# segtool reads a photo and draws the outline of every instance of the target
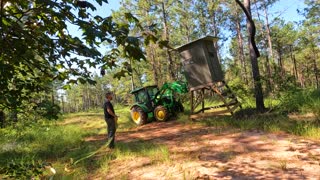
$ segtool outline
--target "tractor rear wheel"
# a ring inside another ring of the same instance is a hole
[[[169,115],[167,108],[164,108],[166,107],[159,105],[161,106],[157,106],[154,111],[154,116],[157,121],[166,121],[168,119]]]
[[[147,115],[143,110],[143,109],[137,106],[136,106],[132,108],[131,111],[131,117],[134,122],[138,125],[142,125],[147,123]]]

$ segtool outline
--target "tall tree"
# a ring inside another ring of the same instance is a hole
[[[264,25],[265,35],[267,39],[268,43],[268,46],[269,56],[272,60],[273,58],[273,51],[271,34],[270,25],[269,15],[268,13],[269,7],[270,7],[279,0],[254,0],[256,7],[258,15],[259,17],[259,10],[261,10],[263,11],[264,21]]]
[[[225,8],[225,3],[229,2],[228,1],[220,0],[221,1],[213,0],[215,1],[209,0],[206,0],[202,1],[196,1],[195,4],[195,12],[197,15],[195,20],[194,18],[194,21],[198,21],[200,22],[198,26],[198,38],[209,34],[213,36],[218,37],[221,39],[224,39],[223,32],[221,29],[224,29],[225,22],[227,18],[228,14],[227,15],[228,11]],[[220,41],[214,41],[214,46],[218,54],[219,61],[221,61],[221,57],[220,52],[221,44],[224,44]]]
[[[294,24],[290,22],[285,24],[284,20],[278,20],[276,26],[275,24],[272,28],[273,33],[274,31],[272,38],[273,38],[273,42],[274,48],[277,53],[278,64],[280,69],[280,76],[283,80],[284,79],[286,74],[285,61],[284,62],[285,58],[286,55],[291,53],[290,48],[291,46],[295,45],[297,38],[297,32],[294,28]]]
[[[170,42],[170,30],[168,22],[167,7],[170,6],[170,2],[167,0],[162,0],[160,1],[161,7],[162,18],[164,33],[164,40],[167,40],[165,41]],[[171,80],[175,80],[176,79],[175,77],[174,68],[173,59],[170,51],[167,47],[166,49],[167,56],[168,68],[169,76]]]
[[[266,35],[268,40],[269,52],[269,56],[273,61],[273,56],[272,41],[271,37],[270,24],[268,14],[268,6],[269,6],[276,2],[278,0],[274,0],[267,2],[263,1],[263,4],[262,4],[264,12],[265,19],[265,23]]]
[[[308,42],[307,47],[311,49],[312,57],[310,58],[312,61],[315,80],[316,87],[319,89],[320,88],[319,75],[319,59],[319,47],[320,39],[319,35],[320,29],[320,21],[319,23],[320,15],[320,1],[318,0],[305,0],[305,3],[307,6],[302,13],[306,18],[303,23],[304,27],[304,33],[303,38],[304,36],[304,42]]]
[[[257,48],[255,41],[255,36],[256,30],[254,22],[252,18],[251,11],[251,4],[250,0],[244,0],[244,1],[243,5],[239,0],[235,0],[242,9],[246,15],[247,19],[247,21],[248,39],[250,55],[251,62],[252,68],[252,72],[254,81],[255,91],[256,107],[258,111],[262,112],[265,110],[263,94],[261,80],[258,63],[258,60],[257,60],[260,55],[259,51]]]
[[[178,22],[176,26],[177,27],[173,27],[174,31],[178,33],[179,34],[174,34],[179,36],[175,37],[171,40],[177,42],[182,43],[187,43],[195,39],[196,33],[195,28],[196,30],[196,25],[193,21],[193,18],[196,17],[199,19],[199,24],[203,24],[204,21],[206,21],[206,15],[205,8],[201,8],[198,15],[196,12],[197,12],[194,8],[198,5],[193,3],[203,2],[204,1],[200,1],[194,2],[190,0],[184,0],[182,1],[178,1],[178,2],[175,7],[172,11],[175,12],[173,18]],[[202,31],[204,31],[205,27],[201,28],[200,28],[199,32],[206,34]]]
[[[233,29],[236,29],[237,49],[237,54],[238,60],[235,60],[235,64],[239,66],[240,68],[240,73],[243,78],[244,81],[247,86],[249,85],[248,78],[247,67],[246,63],[247,63],[245,58],[243,33],[242,32],[243,20],[242,22],[243,17],[241,13],[241,9],[238,6],[234,1],[233,1],[228,4],[228,5],[230,9],[234,9],[233,10],[232,12],[231,10],[230,19],[232,26]]]
[[[273,51],[271,34],[268,10],[270,6],[271,6],[276,2],[279,0],[254,0],[254,4],[256,8],[256,12],[259,20],[260,23],[261,21],[260,30],[262,38],[262,42],[266,42],[268,43],[263,43],[262,48],[269,53],[265,53],[265,67],[267,76],[266,80],[267,84],[267,89],[269,92],[272,91],[274,84],[273,86],[272,70],[271,66],[273,63]],[[264,18],[263,20],[259,17],[263,16]],[[264,11],[261,14],[260,11]]]

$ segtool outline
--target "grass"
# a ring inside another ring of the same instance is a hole
[[[114,153],[118,160],[125,159],[131,159],[135,157],[149,157],[153,163],[158,162],[164,163],[165,162],[170,162],[170,154],[168,148],[164,145],[160,145],[149,142],[143,141],[134,141],[132,142],[123,143],[119,143],[118,142],[116,151]]]
[[[154,163],[163,163],[170,162],[169,151],[166,146],[154,144],[150,142],[136,141],[125,143],[117,142],[117,148],[113,152],[106,151],[105,140],[84,141],[84,138],[92,136],[106,136],[106,124],[104,120],[103,112],[87,112],[85,113],[77,113],[65,115],[62,121],[53,122],[45,121],[39,124],[22,124],[12,128],[0,129],[0,179],[7,177],[4,173],[9,171],[11,161],[19,165],[9,175],[13,178],[29,179],[39,177],[44,178],[48,178],[54,174],[47,171],[42,164],[50,163],[52,167],[56,170],[55,178],[61,179],[68,178],[85,177],[90,173],[97,171],[103,171],[105,172],[109,170],[109,163],[114,160],[133,159],[137,157],[148,157]],[[119,125],[117,131],[120,132],[126,131],[136,125],[130,120],[128,107],[117,107],[116,105],[115,110],[120,117],[118,121]],[[30,171],[30,166],[36,160],[42,168],[40,173],[26,174]]]
[[[251,97],[245,97],[240,98],[242,109],[237,111],[234,116],[223,116],[211,117],[200,120],[198,123],[206,126],[213,126],[218,127],[221,129],[232,127],[241,131],[256,129],[268,132],[276,133],[277,132],[285,132],[292,134],[310,138],[319,139],[320,137],[320,90],[298,90],[296,91],[289,91],[281,95],[281,97],[275,100],[272,98],[265,98],[265,104],[268,110],[268,113],[259,113],[254,109],[255,103],[254,99]],[[297,114],[299,118],[292,118],[287,115],[292,113]],[[311,119],[306,117],[307,113],[315,115]],[[187,114],[191,112],[187,109],[190,105],[186,105]],[[188,117],[186,115],[182,115],[183,119]],[[184,121],[180,119],[179,121]]]
[[[72,124],[64,126],[60,126],[52,122],[46,122],[41,125],[37,125],[33,124],[27,126],[19,127],[15,129],[7,128],[9,129],[1,129],[0,138],[1,139],[0,146],[1,147],[0,152],[0,169],[3,171],[11,167],[7,166],[11,163],[15,163],[19,165],[16,170],[12,175],[16,174],[18,176],[15,178],[32,178],[28,176],[30,175],[25,176],[24,172],[34,161],[39,162],[44,165],[50,162],[54,163],[58,161],[62,162],[67,161],[66,156],[67,158],[69,152],[78,147],[82,146],[82,138],[89,134],[87,131],[83,131],[76,126]],[[19,176],[19,173],[23,175]],[[46,169],[41,169],[44,171]]]
[[[63,120],[55,121],[42,121],[37,123],[23,124],[18,124],[15,128],[9,127],[4,129],[0,129],[0,179],[6,177],[2,174],[10,168],[13,162],[18,165],[11,174],[13,178],[30,179],[34,177],[48,178],[54,175],[43,165],[50,163],[53,168],[58,172],[53,176],[58,179],[85,177],[93,173],[107,173],[110,169],[111,162],[118,161],[134,160],[140,157],[146,157],[150,160],[151,164],[173,163],[170,157],[170,152],[167,146],[137,139],[129,142],[117,142],[117,148],[113,151],[108,151],[105,146],[105,139],[101,139],[106,135],[106,125],[102,111],[96,111],[70,114],[64,115]],[[316,139],[320,138],[320,127],[317,118],[313,121],[303,119],[303,116],[297,119],[291,119],[285,113],[274,111],[262,114],[258,114],[250,107],[250,104],[244,105],[245,109],[239,111],[233,116],[223,116],[206,118],[196,122],[189,121],[188,118],[190,111],[187,106],[184,114],[179,114],[176,118],[178,123],[193,124],[199,124],[205,126],[214,126],[222,130],[227,129],[235,131],[240,131],[257,129],[268,132],[285,132],[292,134]],[[137,126],[130,119],[129,107],[116,106],[115,111],[119,116],[117,132],[125,132]],[[34,162],[38,162],[42,167],[40,175],[34,174],[23,176],[21,174],[28,174],[26,170],[30,170],[31,164],[38,164]],[[278,101],[274,101],[267,99],[268,104],[278,106],[285,103]],[[299,107],[307,107],[307,105],[294,105],[302,114],[307,110]],[[234,157],[232,153],[225,152],[223,155],[226,159]],[[89,137],[101,137],[93,141],[84,140]],[[318,104],[317,99],[312,102],[316,108]],[[284,162],[280,169],[285,169],[286,165]],[[126,179],[129,178],[125,175],[119,179]],[[311,112],[314,109],[309,108]]]
[[[196,122],[205,126],[212,126],[223,129],[227,128],[232,127],[241,131],[248,130],[262,130],[262,131],[275,133],[280,132],[285,132],[290,134],[297,135],[310,138],[319,139],[320,137],[320,127],[316,120],[310,121],[306,121],[299,119],[291,119],[285,115],[277,114],[260,114],[246,117],[235,118],[231,116],[226,116],[212,117],[201,120]]]
[[[278,168],[282,170],[283,171],[287,171],[288,169],[288,164],[286,160],[281,160],[279,163]]]

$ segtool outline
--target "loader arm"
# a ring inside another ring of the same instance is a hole
[[[180,81],[176,81],[171,83],[168,82],[163,84],[159,91],[156,95],[156,102],[162,101],[167,98],[168,99],[168,103],[170,103],[174,102],[174,93],[176,93],[183,94],[188,92],[187,84],[184,82]],[[166,104],[166,102],[161,102],[164,103]]]

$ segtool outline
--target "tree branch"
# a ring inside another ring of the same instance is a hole
[[[253,20],[251,16],[250,12],[248,12],[246,8],[244,6],[239,0],[235,0],[236,2],[241,8],[245,14],[248,20],[252,26],[252,31],[250,33],[252,34],[251,39],[250,39],[253,46],[255,52],[258,58],[259,56],[260,58],[260,54],[255,42],[255,39],[254,39],[256,32],[256,28]]]

